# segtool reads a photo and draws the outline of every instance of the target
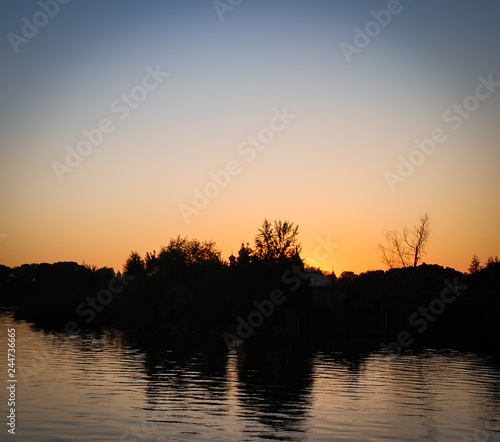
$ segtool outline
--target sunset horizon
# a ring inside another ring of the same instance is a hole
[[[474,5],[446,1],[437,5],[399,0],[331,4],[325,1],[280,3],[276,2],[149,2],[147,8],[130,1],[117,5],[49,0],[11,4],[0,21],[4,34],[0,50],[5,65],[2,84],[1,175],[0,263],[9,266],[40,262],[73,261],[120,270],[132,249],[142,254],[159,249],[175,236],[215,241],[225,260],[245,242],[251,243],[263,219],[287,219],[298,224],[305,262],[329,272],[386,269],[376,251],[386,231],[413,227],[422,213],[432,213],[431,234],[423,261],[465,271],[474,253],[484,260],[500,251],[500,209],[495,202],[499,187],[500,141],[500,62],[495,55],[499,38],[495,17],[500,11],[493,1]],[[327,254],[315,252],[324,242],[336,244]],[[92,22],[92,33],[82,23]],[[467,23],[466,32],[456,23]]]
[[[500,436],[500,172],[500,1],[491,0],[144,0],[21,0],[4,2],[0,16],[0,190],[0,331],[4,354],[3,435],[32,442],[174,440],[181,441],[376,441],[498,440]]]

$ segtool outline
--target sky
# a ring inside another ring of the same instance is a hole
[[[500,186],[500,60],[498,56],[500,4],[496,1],[430,0],[341,1],[312,0],[145,0],[85,0],[5,1],[0,18],[0,263],[9,266],[44,262],[73,261],[121,270],[132,249],[142,254],[158,250],[177,235],[215,241],[225,259],[253,240],[264,219],[293,221],[299,228],[304,262],[334,272],[385,269],[376,249],[387,231],[415,226],[423,213],[431,213],[431,233],[423,261],[466,271],[474,253],[484,262],[489,255],[500,255],[500,208],[498,202]]]

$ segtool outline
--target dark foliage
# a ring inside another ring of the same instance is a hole
[[[222,335],[226,330],[235,333],[237,321],[248,318],[260,305],[268,304],[274,294],[279,293],[284,302],[276,305],[262,326],[256,327],[255,335],[375,337],[390,336],[406,331],[416,339],[427,341],[442,339],[449,343],[472,340],[496,343],[500,330],[497,314],[500,309],[500,263],[497,258],[489,258],[486,265],[474,267],[474,272],[466,274],[436,265],[423,265],[360,273],[344,272],[338,279],[331,277],[326,285],[318,287],[309,283],[310,275],[319,271],[311,268],[305,269],[299,255],[300,245],[296,239],[297,230],[292,223],[275,223],[273,228],[266,220],[256,239],[255,250],[243,242],[237,256],[231,263],[223,261],[215,243],[176,237],[158,251],[149,252],[143,257],[133,251],[125,263],[123,276],[109,268],[98,268],[70,262],[27,264],[12,268],[0,266],[0,305],[14,310],[17,317],[34,322],[41,326],[72,332],[83,329],[109,327],[124,329],[140,329],[177,335]],[[420,316],[429,310],[427,324]],[[276,246],[261,246],[265,241]],[[267,240],[259,236],[265,230]]]

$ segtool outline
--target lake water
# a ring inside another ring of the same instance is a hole
[[[299,441],[452,440],[500,440],[500,367],[497,359],[487,355],[468,352],[428,349],[401,355],[387,355],[380,351],[367,351],[370,346],[350,343],[279,340],[248,341],[228,350],[222,339],[189,339],[127,334],[111,331],[99,334],[71,335],[45,332],[3,315],[0,319],[3,348],[6,355],[8,328],[16,328],[16,360],[17,376],[16,403],[17,421],[16,436],[8,439],[23,441],[140,441],[144,440],[187,441],[246,441],[269,440]],[[0,440],[8,440],[5,415]],[[5,388],[2,397],[2,416],[7,409]],[[7,362],[5,357],[3,373],[7,380]]]

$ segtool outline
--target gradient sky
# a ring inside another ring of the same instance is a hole
[[[500,3],[496,1],[424,0],[378,1],[247,0],[218,14],[212,1],[190,0],[162,1],[73,0],[60,7],[30,39],[28,22],[44,23],[43,1],[10,1],[3,4],[0,19],[0,146],[2,157],[0,165],[0,263],[7,265],[68,260],[121,270],[130,251],[157,251],[176,235],[215,241],[226,258],[254,237],[264,218],[288,220],[298,223],[305,262],[337,273],[384,268],[376,252],[386,230],[414,226],[422,213],[431,212],[432,232],[424,261],[466,270],[474,252],[483,260],[500,252],[500,211],[498,201],[500,186],[500,87],[480,88],[481,100],[472,98],[482,78],[500,82]],[[114,127],[72,171],[56,176],[53,163],[65,164],[68,145],[73,149],[85,138],[81,131],[97,129],[105,118]],[[385,173],[398,174],[398,165],[417,149],[414,139],[426,139],[439,127],[447,139],[391,189]],[[237,164],[239,173],[230,177],[229,184],[186,222],[179,207],[192,206],[196,188],[202,191],[227,164]],[[277,109],[296,116],[254,158],[239,146],[269,126]],[[118,111],[115,101],[143,83],[148,66],[169,74],[133,109]],[[373,35],[348,61],[341,48],[342,42],[354,46],[356,27]],[[374,25],[372,13],[390,7],[399,10],[385,27]],[[467,118],[459,117],[453,106],[465,103],[473,110]],[[317,247],[324,242],[334,244],[329,251]]]

